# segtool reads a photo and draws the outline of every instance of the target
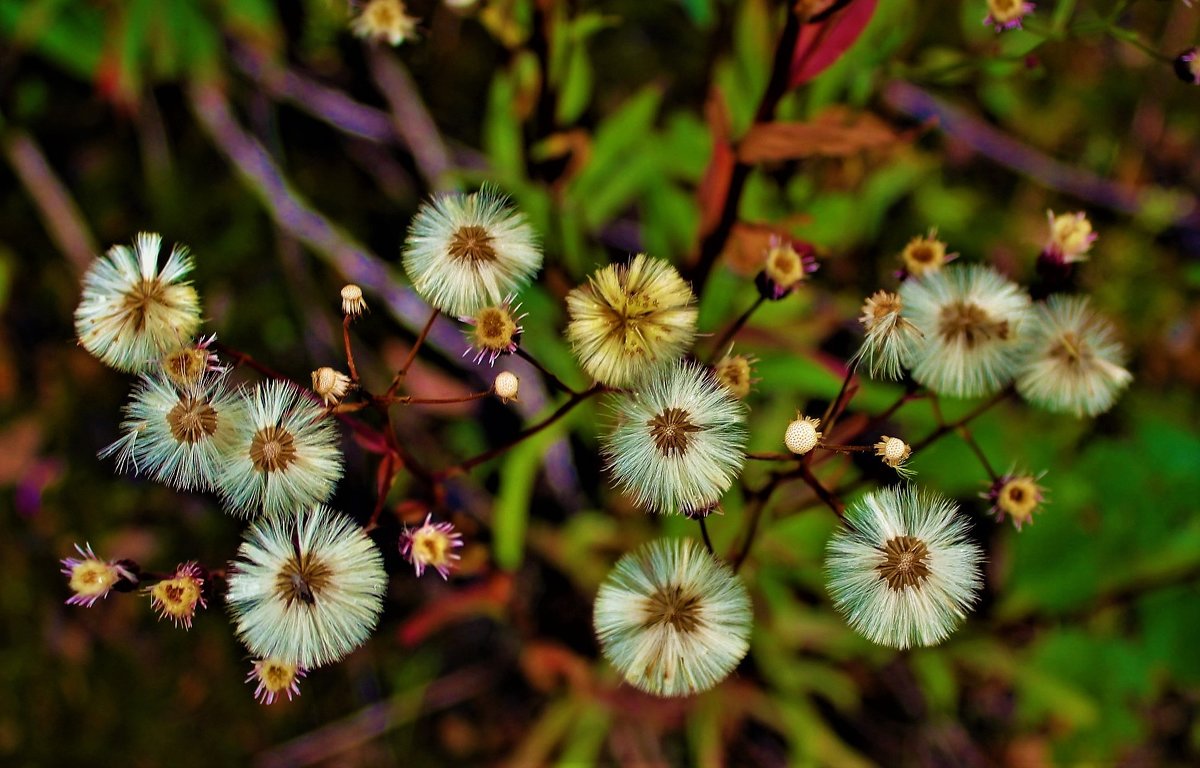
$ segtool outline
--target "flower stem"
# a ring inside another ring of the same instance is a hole
[[[765,301],[765,297],[760,295],[753,304],[738,317],[721,335],[713,345],[710,357],[710,362],[715,361],[721,351],[744,326],[752,315]]]
[[[420,332],[408,354],[406,359],[396,374],[385,395],[387,397],[393,396],[415,360],[423,343],[427,337],[435,321],[440,314],[440,310],[433,309],[425,325]]]
[[[347,363],[351,379],[355,384],[359,384],[359,377],[353,356],[349,328],[352,319],[350,315],[343,316],[343,339]]]

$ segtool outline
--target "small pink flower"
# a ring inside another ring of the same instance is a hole
[[[129,570],[115,561],[103,561],[95,555],[89,543],[84,550],[76,544],[75,548],[81,557],[60,560],[63,566],[62,573],[69,577],[69,586],[74,593],[65,603],[90,607],[97,601],[105,597],[117,582],[124,579],[134,584],[138,581],[137,577]]]
[[[1032,522],[1033,514],[1038,511],[1045,497],[1044,493],[1045,489],[1036,482],[1042,476],[1018,475],[1010,473],[997,478],[982,496],[992,504],[990,511],[1001,523],[1007,515],[1011,519],[1015,528],[1019,531],[1024,523]]]
[[[1031,2],[1022,2],[1022,0],[987,0],[988,14],[983,21],[984,26],[992,26],[997,33],[1007,30],[1022,28],[1022,21],[1024,17],[1035,10],[1035,4]]]
[[[271,705],[285,693],[289,701],[300,695],[299,680],[306,676],[308,671],[294,664],[275,659],[254,660],[250,673],[246,678],[245,682],[256,682],[255,699],[265,705]]]
[[[197,608],[207,608],[203,593],[203,570],[193,561],[180,564],[171,578],[162,580],[147,589],[153,606],[160,618],[170,617],[175,625],[190,629]]]
[[[461,321],[473,327],[467,334],[467,339],[470,345],[463,355],[464,357],[475,351],[473,361],[477,364],[487,357],[489,365],[494,365],[500,355],[514,353],[517,349],[523,329],[520,323],[529,313],[517,314],[521,305],[512,303],[515,297],[511,295],[500,304],[483,308],[474,317],[461,317]]]
[[[426,567],[433,567],[446,580],[454,561],[458,561],[461,556],[452,550],[463,547],[462,534],[455,531],[453,526],[450,522],[431,523],[431,515],[427,514],[425,521],[421,526],[411,531],[406,528],[400,538],[400,553],[411,562],[418,577],[422,575]]]

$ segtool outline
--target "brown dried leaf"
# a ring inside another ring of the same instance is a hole
[[[870,113],[851,113],[845,109],[837,107],[826,110],[810,123],[789,123],[779,122],[756,124],[746,133],[738,147],[738,161],[750,164],[817,157],[845,157],[865,152],[883,151],[908,140],[909,136],[894,129],[881,119]]]

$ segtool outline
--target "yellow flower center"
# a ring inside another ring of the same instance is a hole
[[[507,350],[512,344],[518,329],[517,323],[509,311],[502,307],[489,307],[480,311],[475,320],[473,335],[474,344],[481,349],[496,351]]]
[[[79,595],[87,597],[105,594],[121,577],[114,566],[97,559],[89,559],[81,562],[73,568],[69,582],[69,587]]]

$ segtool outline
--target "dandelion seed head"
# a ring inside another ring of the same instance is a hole
[[[983,553],[967,536],[967,521],[953,503],[937,495],[897,486],[868,493],[848,508],[843,526],[835,532],[828,545],[826,567],[828,588],[835,606],[853,628],[873,642],[897,648],[934,645],[945,639],[957,626],[977,599],[982,583],[980,563]]]
[[[342,305],[342,311],[344,315],[351,318],[355,318],[361,316],[367,309],[367,305],[365,301],[362,289],[358,285],[352,284],[347,284],[341,288],[340,294]]]
[[[472,194],[446,194],[422,204],[410,226],[403,252],[404,267],[417,293],[432,306],[455,317],[472,317],[486,306],[500,304],[528,284],[541,266],[543,257],[534,232],[524,215],[512,208],[508,198],[486,187]]]
[[[258,657],[291,660],[298,666],[309,670],[339,660],[365,642],[378,621],[387,584],[382,555],[362,529],[348,517],[317,504],[310,508],[258,519],[246,533],[235,560],[229,567],[227,600],[239,639]]]
[[[158,234],[140,233],[135,237],[133,248],[118,244],[91,264],[83,278],[83,294],[75,315],[75,330],[80,343],[88,352],[115,369],[128,372],[144,371],[159,364],[162,357],[188,344],[200,326],[200,302],[195,288],[184,279],[195,265],[185,246],[176,245],[160,270],[159,257],[162,240]]]
[[[914,380],[939,393],[955,397],[974,397],[994,392],[1010,382],[1020,361],[1025,345],[1022,331],[1030,315],[1030,299],[1024,291],[990,268],[979,265],[953,265],[936,273],[903,282],[900,290],[904,316],[921,334],[913,341],[910,366]]]
[[[892,380],[901,378],[904,367],[910,362],[915,346],[923,335],[913,323],[903,316],[903,302],[898,294],[880,290],[865,300],[859,320],[866,330],[864,340],[852,362],[864,361],[872,377],[880,377]]]
[[[588,283],[571,291],[566,298],[570,320],[566,333],[576,355],[585,371],[597,381],[610,386],[624,387],[680,358],[695,338],[697,313],[691,289],[675,268],[666,262],[639,253],[627,265],[608,265],[591,276]]]
[[[1034,318],[1029,330],[1029,346],[1017,376],[1017,390],[1024,399],[1049,411],[1073,414],[1078,417],[1097,415],[1111,409],[1120,394],[1132,382],[1132,375],[1123,367],[1124,351],[1110,322],[1092,310],[1086,297],[1071,297],[1055,295],[1035,308]]]
[[[644,380],[637,392],[619,395],[614,402],[616,425],[612,432],[602,437],[603,452],[617,485],[640,506],[654,512],[689,514],[713,508],[737,476],[745,459],[746,432],[744,425],[746,406],[721,386],[707,369],[693,363],[677,362]]]
[[[737,576],[694,541],[687,539],[661,539],[647,544],[621,558],[599,588],[594,605],[594,626],[603,653],[629,684],[652,695],[670,697],[691,695],[710,689],[728,676],[748,651],[752,617],[749,595]]]

